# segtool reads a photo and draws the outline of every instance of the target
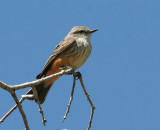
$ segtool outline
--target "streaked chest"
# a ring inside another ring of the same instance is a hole
[[[73,65],[75,69],[77,69],[83,65],[90,55],[91,53],[92,47],[90,42],[91,41],[84,38],[79,38],[77,39],[76,40],[76,45],[77,43],[76,47],[76,51],[75,55],[73,59]]]

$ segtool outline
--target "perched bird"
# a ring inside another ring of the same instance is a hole
[[[59,43],[52,54],[47,61],[42,71],[36,78],[39,79],[43,78],[50,75],[61,71],[60,67],[64,66],[68,66],[73,68],[75,70],[79,68],[83,65],[90,55],[91,53],[92,47],[90,42],[90,38],[92,33],[97,31],[97,28],[96,30],[92,30],[84,26],[74,26],[68,34],[64,39],[64,40]],[[36,86],[36,88],[38,95],[39,100],[41,104],[44,103],[45,100],[48,93],[50,89],[53,84],[59,77],[56,77],[52,79],[47,81],[42,84]],[[27,94],[33,94],[32,89],[30,89]]]

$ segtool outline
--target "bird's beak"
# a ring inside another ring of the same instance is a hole
[[[93,33],[99,30],[97,29],[93,30],[91,30],[90,33]]]

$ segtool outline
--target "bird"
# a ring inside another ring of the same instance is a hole
[[[76,70],[82,66],[86,61],[90,55],[92,50],[92,46],[90,40],[92,32],[93,33],[97,31],[99,29],[96,29],[92,30],[87,27],[83,26],[74,26],[63,40],[57,45],[55,49],[51,55],[48,59],[41,73],[37,75],[36,79],[40,79],[59,72],[61,71],[61,67],[64,66],[68,66],[75,70]],[[56,77],[34,87],[36,87],[36,88],[40,104],[43,104],[45,100],[50,89],[55,81],[61,77],[59,76],[60,77]],[[27,93],[28,94],[33,94],[33,92],[31,88]]]

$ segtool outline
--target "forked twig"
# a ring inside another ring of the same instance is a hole
[[[74,77],[73,81],[74,79],[73,84],[72,90],[71,94],[68,106],[67,110],[62,121],[63,123],[65,119],[66,119],[69,112],[70,108],[73,98],[74,91],[75,87],[76,79],[76,75],[73,74],[73,79]]]
[[[83,83],[82,76],[80,72],[76,72],[71,68],[67,68],[66,70],[62,70],[61,72],[54,74],[51,75],[41,79],[34,81],[25,83],[18,85],[13,85],[15,86],[8,85],[0,81],[0,87],[4,89],[10,93],[14,99],[16,103],[16,104],[10,111],[6,113],[0,121],[1,124],[14,110],[18,107],[23,119],[25,126],[26,130],[29,130],[28,122],[27,121],[26,116],[22,108],[21,104],[24,100],[25,99],[35,99],[39,106],[39,110],[42,115],[43,124],[45,125],[46,121],[45,117],[44,119],[44,114],[39,100],[37,92],[35,86],[37,86],[37,85],[45,82],[46,81],[58,76],[60,76],[68,74],[73,74],[74,78],[72,90],[71,95],[68,106],[67,110],[62,121],[62,122],[66,119],[70,109],[71,104],[73,99],[74,89],[75,89],[76,77],[79,79],[82,86],[84,92],[92,108],[91,114],[88,127],[87,130],[89,130],[91,127],[92,122],[95,108],[90,98],[88,93],[87,92]],[[22,97],[18,102],[18,99],[15,93],[15,90],[24,89],[22,88],[32,87],[33,95],[23,95]]]
[[[73,69],[69,68],[70,69],[62,70],[59,72],[46,77],[41,79],[36,80],[31,82],[27,82],[22,84],[16,85],[8,85],[4,83],[1,80],[0,83],[0,87],[5,90],[9,92],[12,96],[14,99],[16,103],[16,105],[8,112],[4,115],[0,121],[0,125],[3,121],[4,122],[5,119],[18,107],[22,116],[25,126],[26,130],[29,130],[28,122],[27,121],[26,116],[22,108],[21,104],[24,100],[25,99],[34,99],[36,98],[35,95],[23,95],[23,96],[20,100],[19,102],[18,99],[15,93],[15,90],[17,90],[29,87],[35,88],[35,86],[51,79],[55,77],[56,77],[68,74],[73,73]],[[43,111],[40,105],[40,103],[37,104],[39,104],[40,113],[42,114],[43,124],[45,124],[46,120],[45,121]],[[37,95],[37,101],[36,99],[37,103],[39,100],[38,101],[38,97]],[[33,93],[36,94],[36,92]]]
[[[15,101],[18,107],[24,122],[25,126],[25,130],[29,130],[29,127],[27,119],[25,114],[19,101],[15,93],[13,93],[11,94]]]
[[[87,130],[89,130],[91,127],[93,117],[95,108],[89,96],[90,96],[87,92],[86,90],[83,82],[81,73],[79,71],[80,76],[79,74],[79,79],[82,86],[84,92],[87,97],[88,100],[92,108],[91,110],[91,114],[88,127]]]
[[[17,107],[17,103],[14,107],[13,106],[11,110],[10,110],[1,118],[0,123],[0,124],[13,112]],[[20,105],[24,100],[24,98],[21,98],[19,101]]]
[[[89,96],[89,95],[86,90],[83,82],[81,73],[79,72],[74,72],[72,73],[74,77],[74,78],[72,90],[71,95],[68,106],[67,110],[63,119],[62,122],[65,120],[68,114],[70,109],[71,103],[73,99],[74,90],[76,81],[76,77],[78,77],[78,79],[79,79],[84,92],[87,98],[87,99],[89,102],[92,108],[91,110],[91,114],[88,127],[87,130],[89,130],[91,127],[92,122],[95,108]]]

